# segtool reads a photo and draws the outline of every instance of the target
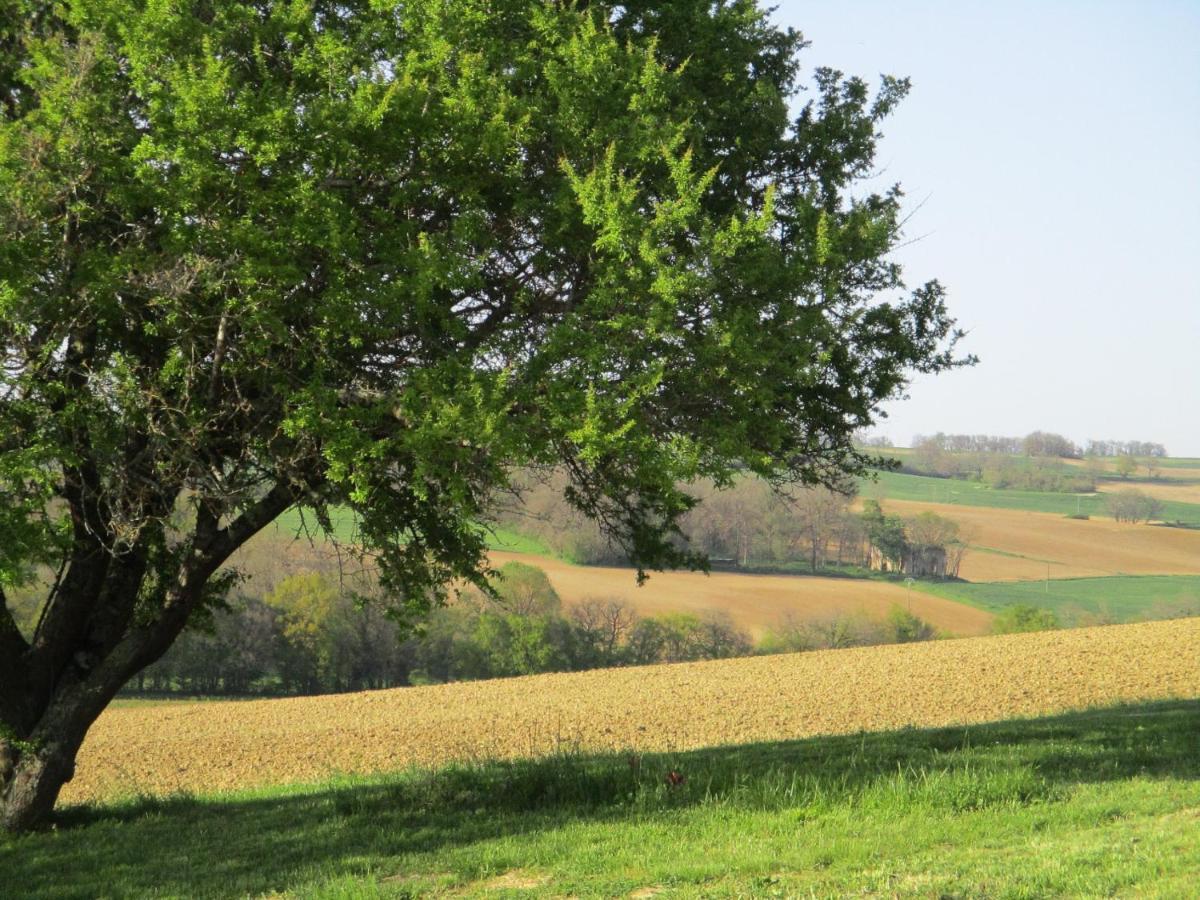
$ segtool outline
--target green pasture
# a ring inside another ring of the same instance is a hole
[[[998,613],[1013,605],[1023,604],[1052,609],[1064,624],[1087,622],[1127,622],[1189,614],[1200,615],[1200,576],[1115,576],[1006,583],[916,582],[919,590]]]
[[[878,472],[875,478],[862,479],[859,488],[862,496],[879,499],[886,503],[886,499],[1009,509],[1065,515],[1084,514],[1091,516],[1108,516],[1107,499],[1103,494],[1060,493],[998,489],[978,482],[886,472]],[[1165,501],[1163,520],[1178,521],[1191,525],[1200,525],[1200,504]]]

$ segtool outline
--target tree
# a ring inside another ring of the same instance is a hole
[[[812,572],[816,571],[825,564],[829,542],[833,539],[848,509],[849,501],[845,491],[826,488],[810,488],[794,496],[793,510],[798,528],[798,543],[804,550]]]
[[[147,5],[142,0],[0,1],[0,585],[47,582],[34,632],[23,633],[0,601],[0,825],[18,831],[46,821],[88,728],[124,682],[155,660],[237,580],[224,563],[249,538],[293,505],[325,524],[336,505],[355,514],[358,553],[372,557],[396,620],[410,620],[466,581],[487,591],[486,524],[490,506],[518,464],[564,467],[567,498],[644,570],[704,561],[677,538],[679,520],[696,502],[685,486],[703,477],[723,486],[744,469],[774,482],[835,485],[873,461],[852,442],[914,375],[961,365],[941,286],[932,281],[906,296],[890,252],[901,238],[900,189],[869,192],[879,124],[908,90],[907,81],[884,77],[879,88],[821,69],[794,119],[802,36],[773,26],[754,0],[566,4],[500,0]]]
[[[1133,489],[1124,489],[1108,495],[1107,504],[1110,512],[1116,521],[1129,523],[1146,522],[1161,517],[1164,507],[1161,501],[1141,491]]]
[[[629,634],[639,621],[637,612],[620,599],[588,598],[570,607],[569,616],[577,631],[586,653],[588,665],[601,666],[611,666],[621,662]]]
[[[1026,604],[1015,604],[1004,609],[992,622],[992,633],[997,634],[1021,633],[1057,629],[1059,625],[1057,616],[1053,610]]]
[[[1136,458],[1131,455],[1126,453],[1121,453],[1116,458],[1114,467],[1117,474],[1124,479],[1128,479],[1136,472],[1137,464]]]

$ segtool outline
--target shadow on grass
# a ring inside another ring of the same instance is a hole
[[[564,757],[532,762],[501,763],[355,779],[224,798],[177,797],[62,810],[53,831],[0,841],[0,895],[63,897],[166,895],[195,897],[263,894],[314,880],[397,872],[408,858],[513,834],[534,834],[577,822],[615,822],[671,814],[695,806],[759,809],[801,808],[817,815],[843,806],[878,811],[884,793],[892,815],[920,806],[954,814],[990,806],[1056,802],[1081,784],[1134,778],[1200,778],[1200,701],[1178,701],[979,726],[812,739],[633,757],[622,754]]]

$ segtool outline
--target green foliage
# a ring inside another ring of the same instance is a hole
[[[866,499],[861,516],[868,539],[887,560],[899,561],[903,559],[909,547],[903,519],[897,516],[885,516],[879,502],[872,499]]]
[[[1004,609],[993,621],[991,631],[995,634],[1019,633],[1051,630],[1059,627],[1058,617],[1052,609],[1026,604],[1015,604]]]
[[[886,77],[875,95],[861,81],[818,69],[811,98],[789,124],[787,103],[796,95],[800,36],[773,28],[756,4],[550,5],[474,0],[332,7],[290,4],[145,7],[134,0],[89,0],[39,14],[17,2],[1,68],[13,100],[0,123],[0,291],[6,359],[0,474],[8,501],[0,518],[1,567],[9,573],[61,552],[61,515],[74,465],[86,465],[112,503],[95,523],[115,546],[184,502],[224,521],[253,508],[273,486],[324,518],[335,501],[353,509],[358,539],[377,552],[396,597],[419,608],[451,578],[478,579],[486,543],[477,522],[512,461],[567,463],[572,503],[603,525],[639,565],[697,562],[666,538],[693,502],[679,486],[703,476],[726,482],[739,465],[775,479],[831,481],[864,465],[850,438],[917,372],[948,368],[952,327],[935,283],[892,305],[872,300],[901,281],[886,255],[899,239],[899,191],[875,195],[851,190],[872,168],[877,126],[907,91],[907,83]]]
[[[543,570],[535,566],[519,562],[509,562],[502,566],[494,580],[496,597],[500,604],[506,609],[524,616],[543,616],[559,614],[561,608],[561,600]]]
[[[894,604],[890,609],[884,624],[884,634],[886,643],[905,643],[931,640],[937,636],[936,629],[930,624],[898,604]]]
[[[0,595],[0,716],[16,710],[33,731],[59,693],[83,726],[47,719],[61,754],[73,755],[94,709],[222,599],[237,577],[221,567],[250,538],[289,508],[305,509],[328,535],[337,511],[349,509],[357,552],[373,560],[394,619],[411,623],[464,582],[486,591],[488,515],[518,466],[563,467],[566,499],[640,570],[706,563],[678,537],[698,479],[726,485],[742,470],[779,483],[836,486],[871,462],[852,441],[914,377],[962,365],[942,286],[931,281],[904,295],[900,267],[888,257],[903,237],[899,187],[871,191],[879,125],[908,91],[908,82],[885,76],[877,88],[822,68],[801,98],[800,34],[776,28],[758,2],[532,3],[527,0],[383,0],[372,2],[147,3],[143,0],[3,0],[0,62],[0,586],[32,578],[40,565],[64,573],[31,648]],[[321,593],[311,591],[287,626],[310,674],[339,669],[340,649],[306,642],[309,619],[335,615]],[[0,792],[3,821],[25,823],[49,811],[12,809]]]

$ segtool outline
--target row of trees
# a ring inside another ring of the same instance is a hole
[[[786,620],[756,644],[725,615],[676,613],[644,618],[623,601],[596,597],[564,607],[542,569],[511,562],[499,571],[497,600],[467,589],[454,604],[430,612],[407,637],[364,596],[346,588],[328,574],[305,572],[287,577],[264,599],[243,596],[182,637],[162,659],[138,675],[131,686],[140,691],[195,694],[310,694],[620,666],[726,658],[746,655],[933,639],[936,631],[918,617],[897,608],[881,623],[859,615],[837,616],[821,621]]]
[[[914,552],[946,556],[951,564],[931,574],[954,577],[964,549],[955,524],[929,512],[908,521],[894,520],[898,539],[883,536],[876,519],[883,514],[868,500],[866,514],[851,511],[852,495],[824,488],[806,488],[782,494],[760,479],[744,478],[720,491],[711,484],[700,487],[701,506],[682,519],[689,548],[706,554],[714,564],[742,568],[804,568],[812,572],[844,566],[909,571]],[[503,523],[538,537],[554,551],[579,564],[625,564],[624,554],[607,542],[597,526],[562,502],[555,475],[544,480],[527,482],[522,504],[502,514]]]
[[[1089,439],[1083,448],[1058,433],[1035,431],[1023,437],[1011,437],[990,435],[952,434],[916,435],[913,439],[913,449],[930,444],[945,452],[1017,455],[1078,459],[1087,456],[1113,457],[1123,456],[1164,458],[1168,455],[1165,447],[1159,443],[1133,440],[1129,441]],[[892,445],[880,442],[881,438],[863,438],[863,446],[881,447]]]
[[[1089,456],[1108,457],[1128,456],[1133,457],[1149,457],[1161,459],[1168,456],[1166,448],[1160,443],[1136,441],[1101,440],[1089,439],[1086,445],[1085,454]]]
[[[1083,453],[1077,445],[1064,436],[1051,432],[1035,431],[1023,437],[1012,437],[989,435],[947,434],[940,432],[933,435],[915,435],[912,445],[914,449],[926,446],[935,447],[945,452],[1017,455],[1063,458],[1081,458]]]
[[[988,451],[949,451],[935,440],[930,439],[917,444],[912,455],[905,462],[904,469],[915,474],[982,482],[996,488],[1006,488],[1060,492],[1090,492],[1095,490],[1099,472],[1090,468],[1081,470],[1067,467],[1057,458],[1036,456],[1026,457]]]
[[[1037,433],[1021,440],[1021,450],[1015,450],[1017,439],[937,435],[914,440],[913,453],[905,459],[902,468],[915,474],[980,481],[994,487],[1059,492],[1093,492],[1101,480],[1115,475],[1123,479],[1131,478],[1142,467],[1147,478],[1157,477],[1162,453],[1153,453],[1138,457],[1128,454],[1087,454],[1085,467],[1063,465],[1063,459],[1074,455],[1051,452],[1030,452],[1056,449],[1060,436]],[[1004,446],[1007,441],[1010,449],[961,449],[971,444],[992,448]],[[1161,446],[1129,442],[1124,446],[1155,447],[1161,450]]]

